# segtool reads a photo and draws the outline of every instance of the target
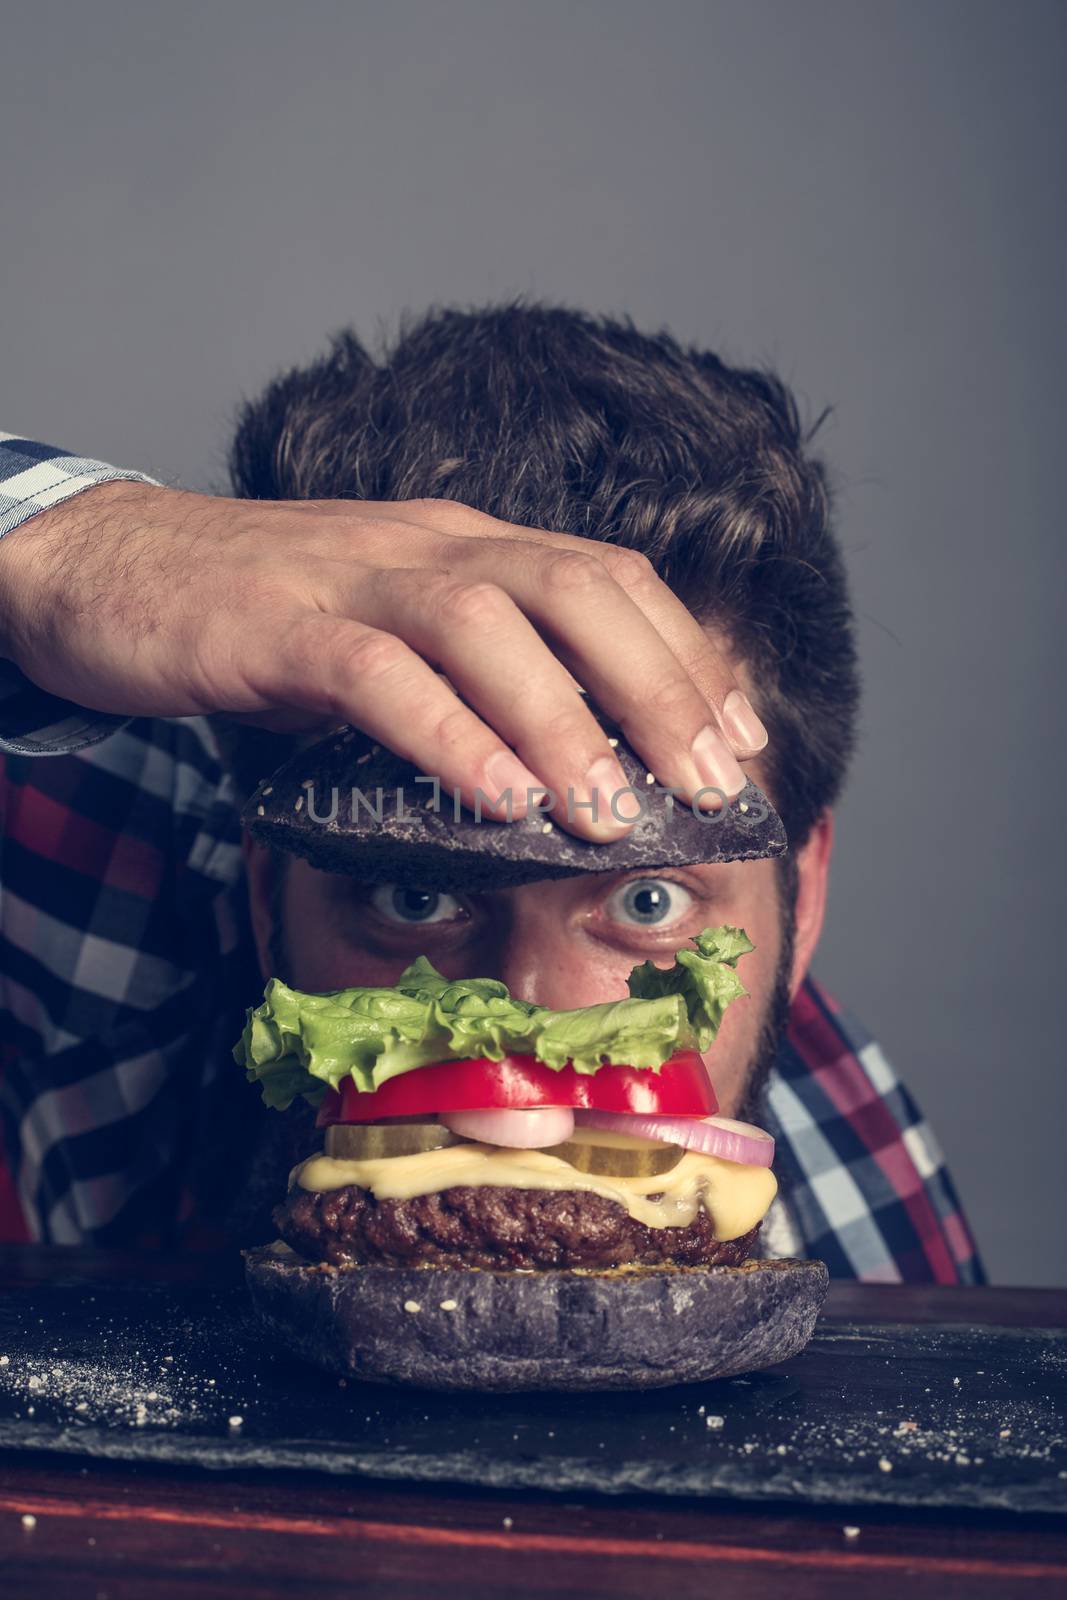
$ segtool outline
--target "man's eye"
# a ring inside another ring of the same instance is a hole
[[[615,890],[606,904],[607,913],[615,922],[646,926],[666,925],[679,919],[692,903],[692,897],[684,887],[670,880],[638,879],[625,884]]]
[[[457,899],[453,896],[435,891],[404,887],[391,884],[384,884],[375,888],[370,897],[371,903],[387,920],[405,923],[421,923],[442,922],[456,917],[462,909]]]

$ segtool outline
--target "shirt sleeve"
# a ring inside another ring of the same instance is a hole
[[[0,432],[0,538],[11,532],[27,520],[86,489],[108,481],[128,480],[153,484],[157,482],[142,473],[67,454],[63,450],[16,435]],[[0,750],[23,755],[60,755],[91,746],[126,724],[129,718],[87,710],[52,695],[32,684],[14,664],[0,659]]]
[[[0,1154],[25,1232],[43,1242],[176,1248],[186,1189],[193,1168],[218,1189],[237,1180],[247,1127],[258,1126],[259,1102],[233,1061],[231,1047],[261,986],[248,920],[236,797],[207,723],[140,718],[101,745],[53,762],[0,756]]]

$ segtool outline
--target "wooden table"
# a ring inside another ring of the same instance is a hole
[[[404,1488],[300,1473],[203,1473],[22,1455],[0,1455],[0,1594],[122,1600],[203,1595],[265,1598],[296,1595],[390,1597],[464,1596],[464,1600],[529,1600],[542,1596],[748,1600],[781,1595],[793,1600],[887,1600],[997,1596],[1001,1600],[1067,1595],[1067,1518],[779,1507],[629,1497],[609,1500],[443,1488]],[[1067,1326],[1067,1291],[900,1288],[832,1284],[827,1316],[867,1321],[969,1321],[1027,1326]],[[153,1260],[26,1247],[0,1250],[0,1284],[7,1293],[25,1292],[77,1267],[103,1284],[138,1273],[177,1283],[234,1270],[230,1262]]]

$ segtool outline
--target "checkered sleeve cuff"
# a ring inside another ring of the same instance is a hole
[[[12,531],[31,517],[96,484],[118,480],[129,480],[151,483],[156,481],[138,472],[114,467],[98,461],[70,455],[52,446],[35,442],[19,436],[0,433],[0,537]]]

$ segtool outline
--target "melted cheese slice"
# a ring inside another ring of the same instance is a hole
[[[650,1227],[689,1227],[702,1205],[712,1219],[714,1238],[723,1242],[742,1236],[763,1219],[778,1189],[770,1168],[738,1164],[691,1150],[667,1173],[653,1176],[625,1177],[581,1172],[562,1159],[542,1151],[510,1149],[480,1144],[462,1144],[408,1156],[362,1160],[340,1159],[317,1153],[295,1169],[290,1182],[309,1192],[329,1192],[352,1184],[370,1191],[378,1199],[409,1199],[457,1186],[487,1186],[593,1192],[624,1206],[633,1219]]]

